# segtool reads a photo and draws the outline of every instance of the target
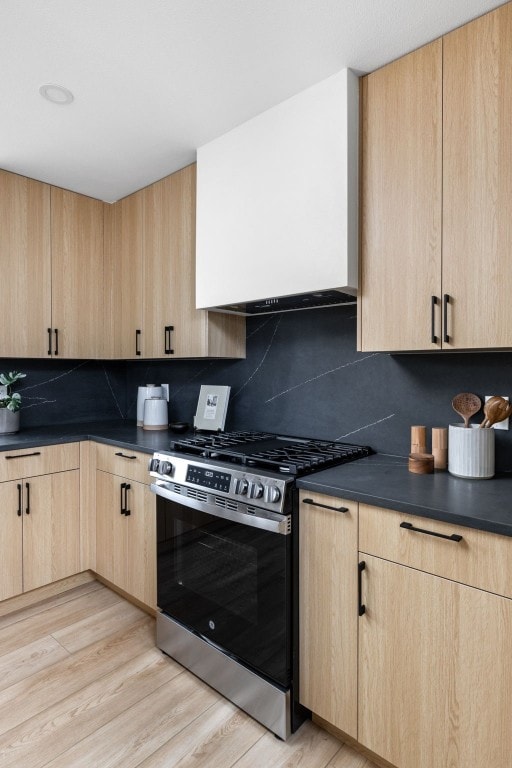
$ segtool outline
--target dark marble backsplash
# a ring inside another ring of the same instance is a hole
[[[366,444],[381,452],[405,456],[409,453],[410,425],[442,426],[461,421],[451,408],[451,399],[460,391],[474,392],[480,396],[498,394],[512,397],[512,353],[441,353],[405,355],[356,352],[356,307],[340,307],[293,312],[247,319],[247,358],[243,360],[189,360],[118,362],[104,361],[6,360],[0,361],[0,371],[21,370],[28,375],[18,388],[23,398],[22,427],[68,422],[122,418],[136,420],[137,387],[144,384],[168,382],[170,386],[170,419],[192,422],[201,384],[231,385],[231,392],[226,429],[252,428],[291,435],[306,436]],[[512,430],[496,432],[496,465],[498,470],[512,470]]]

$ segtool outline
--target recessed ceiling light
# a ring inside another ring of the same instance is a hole
[[[56,104],[63,105],[70,104],[74,99],[72,92],[66,88],[55,84],[44,84],[39,89],[39,93],[46,99]]]

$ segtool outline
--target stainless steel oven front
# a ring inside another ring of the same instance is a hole
[[[152,464],[152,474],[157,478],[150,488],[157,494],[157,640],[159,647],[284,739],[294,730],[293,671],[293,549],[291,503],[294,479],[261,475],[206,460],[193,460],[156,454]]]

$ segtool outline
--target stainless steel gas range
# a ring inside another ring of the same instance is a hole
[[[298,601],[297,568],[298,541],[296,477],[371,454],[370,448],[334,442],[288,437],[256,432],[202,433],[171,442],[170,451],[155,453],[149,465],[154,481],[150,488],[157,496],[157,646],[167,653],[285,740],[309,714],[298,704]]]

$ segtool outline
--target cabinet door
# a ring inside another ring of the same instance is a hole
[[[357,736],[357,504],[319,494],[302,491],[300,508],[299,603],[300,625],[300,702],[321,717],[353,737]],[[338,511],[340,507],[348,511]]]
[[[359,742],[400,768],[431,768],[436,765],[454,768],[509,768],[512,743],[510,692],[512,685],[512,666],[510,662],[510,639],[512,631],[512,602],[504,598],[371,556],[363,555],[366,565],[363,594],[367,612],[360,618],[359,689]]]
[[[79,497],[79,469],[23,480],[23,591],[25,592],[80,572],[80,520]]]
[[[129,594],[152,608],[156,608],[156,520],[155,497],[147,485],[136,482],[129,482],[130,487],[127,492],[127,507],[130,513],[125,519],[128,532],[127,543],[126,584],[125,589]]]
[[[97,469],[96,476],[96,569],[98,574],[122,589],[126,589],[126,570],[128,537],[125,517],[122,513],[124,497],[120,486],[128,481]]]
[[[78,358],[101,357],[104,334],[103,317],[103,202],[55,187],[51,187],[52,275],[52,328],[58,332],[58,346],[54,335],[52,347],[53,355],[66,358]]]
[[[97,519],[96,528],[97,534],[96,567],[99,574],[130,595],[152,608],[156,608],[156,518],[154,497],[146,485],[98,470],[97,475]],[[122,514],[122,509],[127,509],[129,514]],[[122,489],[123,484],[130,487]]]
[[[441,346],[441,212],[442,170],[442,42],[438,40],[363,78],[362,85],[362,226],[359,341],[359,350],[431,350]],[[437,297],[437,302],[432,308],[432,297]],[[432,324],[436,328],[433,339]]]
[[[143,193],[137,192],[111,205],[104,204],[104,284],[105,306],[105,339],[104,354],[106,358],[136,359],[145,355],[142,330],[142,213]]]
[[[144,327],[143,340],[145,357],[191,357],[206,355],[206,312],[195,309],[195,183],[196,177],[195,164],[167,177],[143,190],[144,210]],[[171,327],[172,331],[165,331]]]
[[[512,273],[510,269],[510,244],[512,240],[512,143],[510,127],[512,120],[512,4],[508,4],[458,29],[444,38],[443,100],[444,166],[443,211],[443,292],[451,296],[448,308],[448,342],[443,346],[456,348],[512,347]]]
[[[34,358],[47,357],[48,349],[47,329],[51,322],[51,261],[50,238],[50,186],[42,183],[0,170],[0,248],[3,276],[0,287],[0,304],[2,308],[2,337],[1,349],[2,357],[25,357]]]
[[[22,593],[23,588],[22,577],[22,529],[23,519],[20,513],[22,501],[21,496],[21,482],[6,482],[0,484],[0,513],[2,534],[0,540],[0,601]]]

